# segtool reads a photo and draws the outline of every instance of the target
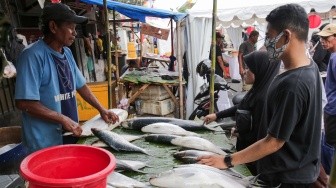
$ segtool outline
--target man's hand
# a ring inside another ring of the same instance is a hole
[[[106,123],[111,123],[115,124],[118,120],[119,123],[119,116],[117,115],[113,112],[106,109],[103,109],[100,113],[101,116]]]
[[[241,65],[240,67],[240,73],[243,78],[244,74],[244,70],[245,71],[243,67]]]
[[[196,163],[198,164],[202,164],[210,166],[221,169],[226,169],[228,168],[224,162],[224,156],[218,155],[213,155],[209,156],[202,156],[196,157],[198,158],[196,159],[200,161]]]
[[[62,125],[64,129],[73,133],[73,136],[79,136],[81,135],[83,130],[82,129],[80,125],[79,124],[68,117],[66,116],[64,116],[64,123],[62,123]]]
[[[204,117],[203,125],[205,125],[211,123],[211,122],[216,120],[217,118],[216,114],[214,113],[212,114],[210,114]]]

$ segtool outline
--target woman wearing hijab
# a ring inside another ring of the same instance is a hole
[[[209,123],[219,118],[231,117],[236,116],[236,122],[235,133],[238,133],[236,147],[237,152],[246,148],[257,141],[257,136],[260,122],[262,114],[263,107],[267,90],[274,77],[279,73],[280,65],[280,61],[278,61],[271,63],[268,58],[267,51],[255,51],[242,57],[248,68],[245,71],[245,76],[244,78],[247,84],[254,84],[250,91],[245,95],[243,99],[239,104],[232,107],[228,109],[213,114],[207,115],[204,119],[204,123],[208,124]],[[253,175],[255,170],[251,165],[247,165],[250,170]]]

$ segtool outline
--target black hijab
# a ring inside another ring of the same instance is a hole
[[[268,58],[267,51],[263,50],[258,50],[260,51],[255,51],[243,57],[243,60],[249,69],[255,76],[255,80],[253,85],[251,89],[246,95],[237,108],[239,109],[253,110],[261,114],[264,102],[268,88],[274,77],[279,73],[280,65],[280,61],[270,62]]]

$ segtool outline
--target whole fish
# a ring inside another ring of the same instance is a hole
[[[150,142],[154,142],[164,144],[170,144],[171,146],[171,140],[176,138],[181,137],[176,135],[162,134],[148,134],[150,135],[145,135],[144,137],[146,141]]]
[[[158,174],[155,176],[151,177],[149,181],[151,185],[159,187],[174,188],[206,188],[204,187],[211,188],[245,188],[245,186],[241,184],[237,181],[235,179],[231,178],[229,174],[226,174],[215,168],[203,165],[200,165],[205,167],[200,168],[196,165],[185,165]]]
[[[127,129],[139,130],[139,131],[145,126],[155,123],[170,123],[179,126],[184,129],[188,131],[207,130],[220,131],[224,131],[216,124],[211,124],[204,126],[202,122],[193,121],[189,120],[184,120],[175,118],[159,117],[141,117],[137,118],[133,118],[125,121],[121,123],[121,126]]]
[[[109,111],[111,111],[115,113],[115,114],[119,116],[119,122],[117,122],[114,124],[111,123],[111,124],[106,123],[101,117],[100,114],[97,115],[91,119],[83,123],[82,127],[81,125],[83,131],[80,137],[84,137],[93,136],[93,134],[91,131],[92,128],[97,128],[103,130],[111,130],[118,126],[119,124],[127,118],[128,114],[129,113],[125,110],[116,108],[114,109],[109,109]],[[67,132],[63,134],[66,135],[71,135],[74,133],[70,132]]]
[[[123,160],[116,159],[116,166],[115,170],[120,171],[131,171],[143,173],[147,173],[138,169],[140,169],[145,167],[149,167],[147,163],[139,161]]]
[[[135,141],[133,140],[137,140],[143,137],[143,135],[139,136],[133,135],[119,135],[121,136],[126,140],[130,142]],[[102,141],[98,138],[97,139],[97,140],[93,142],[91,143],[93,144],[88,144],[95,147],[109,147],[106,143]]]
[[[211,152],[207,151],[195,150],[183,150],[185,151],[180,151],[173,154],[174,158],[179,159],[181,159],[183,157],[196,157],[206,155],[218,155],[218,154]]]
[[[107,184],[106,188],[144,188],[148,187],[147,185],[134,179],[128,177],[117,172],[112,172],[112,173],[108,175],[107,180]]]
[[[171,142],[171,143],[175,145],[184,147],[194,149],[200,150],[213,152],[222,155],[226,155],[227,153],[220,149],[220,148],[209,141],[205,139],[199,137],[191,136],[184,136],[186,137],[181,137],[173,139]]]
[[[149,133],[164,134],[168,134],[182,136],[200,136],[200,135],[186,130],[176,125],[169,123],[154,123],[143,127],[141,130],[143,132]]]
[[[92,130],[93,134],[103,141],[109,146],[113,149],[117,151],[123,151],[140,152],[149,155],[146,150],[135,145],[131,143],[126,140],[121,136],[116,133],[113,132],[108,130],[100,130],[96,128],[92,128]]]

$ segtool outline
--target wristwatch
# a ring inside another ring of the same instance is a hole
[[[224,159],[224,162],[228,168],[230,168],[234,167],[232,164],[232,157],[230,155],[226,155]]]

